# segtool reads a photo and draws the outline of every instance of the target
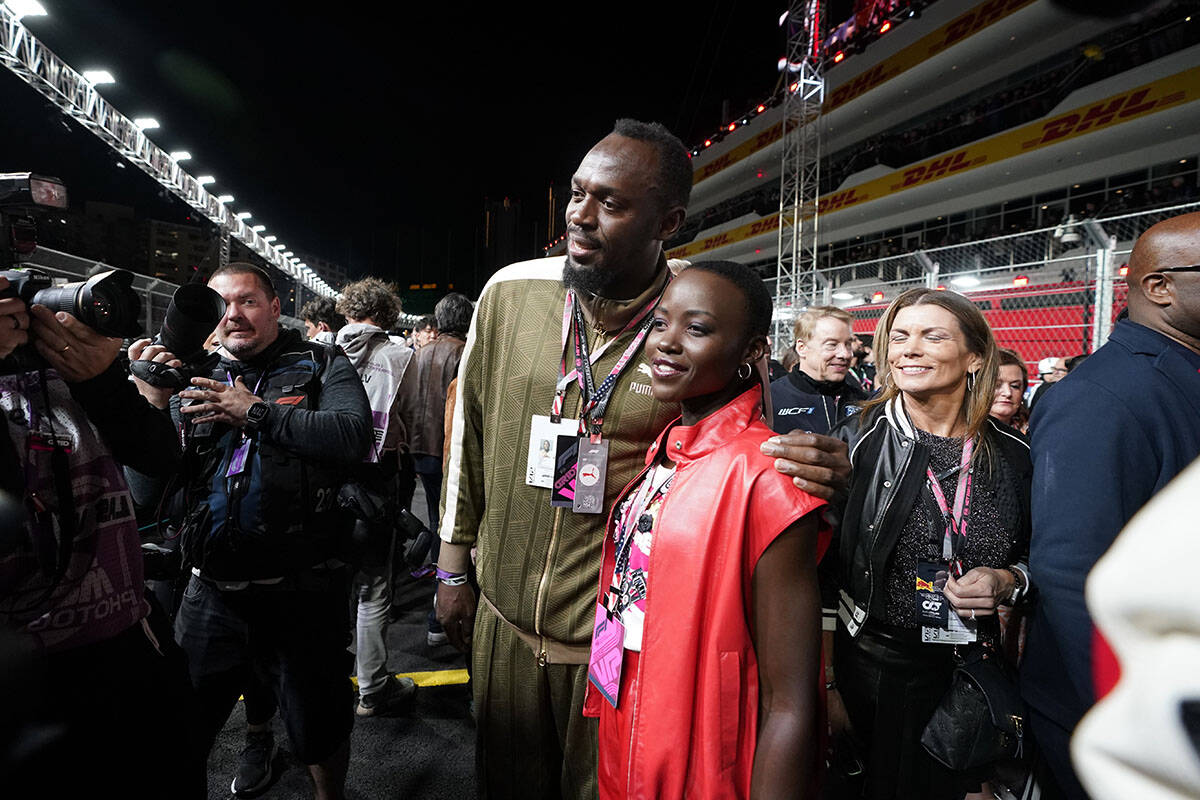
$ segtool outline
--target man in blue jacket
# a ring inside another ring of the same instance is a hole
[[[1095,701],[1092,674],[1093,624],[1083,599],[1086,576],[1125,525],[1148,500],[1200,454],[1200,212],[1170,218],[1148,229],[1136,242],[1129,264],[1129,319],[1117,323],[1108,342],[1066,378],[1036,408],[1031,427],[1034,468],[1031,572],[1041,594],[1029,634],[1022,671],[1022,693],[1030,706],[1030,729],[1064,797],[1087,797],[1071,767],[1068,742],[1075,725]],[[1147,572],[1129,580],[1152,579],[1159,567],[1170,563],[1171,553],[1147,553]]]

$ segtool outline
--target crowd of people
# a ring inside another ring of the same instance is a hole
[[[1047,358],[1031,400],[1022,356],[1002,349],[978,307],[957,293],[913,288],[893,300],[871,336],[853,333],[851,316],[836,307],[811,307],[796,320],[790,369],[769,380],[770,295],[753,271],[735,262],[670,262],[662,247],[683,225],[693,177],[685,148],[663,125],[623,119],[584,156],[572,179],[566,256],[512,264],[493,275],[476,302],[448,294],[408,340],[388,335],[401,309],[388,285],[369,277],[303,309],[307,337],[284,326],[270,276],[248,262],[220,266],[207,281],[225,305],[205,360],[182,389],[131,377],[114,341],[65,313],[0,298],[0,398],[7,435],[0,438],[0,587],[6,714],[0,724],[0,775],[6,787],[55,796],[107,787],[131,797],[206,797],[206,758],[240,695],[246,697],[246,743],[231,791],[250,796],[270,785],[276,714],[319,799],[343,797],[354,718],[406,712],[418,688],[388,671],[387,612],[399,532],[420,475],[438,536],[428,560],[437,584],[427,638],[468,653],[482,797],[985,798],[1032,779],[1045,798],[1105,796],[1068,749],[1073,728],[1098,698],[1094,674],[1113,661],[1083,599],[1088,573],[1136,512],[1200,454],[1200,213],[1171,218],[1143,232],[1129,260],[1129,314],[1086,362]],[[146,594],[137,512],[169,518],[179,592]],[[143,338],[129,346],[128,359],[187,368],[163,343]],[[127,759],[148,731],[167,740],[154,759]],[[75,770],[49,769],[68,755]]]

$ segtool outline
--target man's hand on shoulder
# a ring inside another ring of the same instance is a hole
[[[792,478],[796,486],[814,496],[829,500],[846,488],[849,482],[851,467],[846,443],[836,438],[798,431],[771,437],[759,447],[764,455],[776,458],[775,467],[777,471]]]
[[[247,412],[252,404],[262,401],[245,384],[239,375],[232,386],[211,379],[196,377],[191,380],[195,387],[184,391],[179,394],[184,399],[201,401],[195,404],[186,405],[181,408],[182,413],[194,415],[193,421],[197,423],[212,422],[221,422],[236,428],[243,428],[247,421]]]

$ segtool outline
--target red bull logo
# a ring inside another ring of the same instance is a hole
[[[917,577],[915,582],[917,591],[924,591],[931,592],[935,591],[933,583]]]

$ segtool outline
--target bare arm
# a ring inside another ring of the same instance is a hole
[[[758,561],[752,581],[754,637],[758,661],[760,692],[758,738],[753,764],[751,798],[811,798],[817,764],[817,686],[820,651],[820,608],[815,559],[817,520],[812,513],[790,526],[771,543]]]

